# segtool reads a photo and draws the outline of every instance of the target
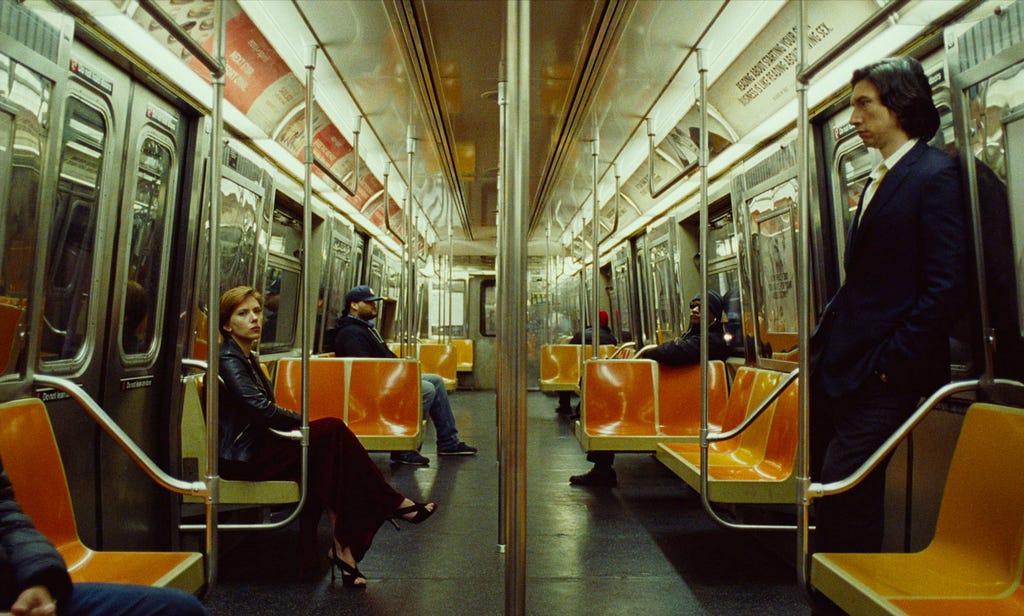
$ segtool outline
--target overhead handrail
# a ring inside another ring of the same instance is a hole
[[[383,175],[384,180],[383,191],[385,228],[404,246],[406,240],[391,226],[390,216],[389,212],[391,199],[389,193],[389,179],[391,164],[391,160],[385,160],[385,169]]]
[[[614,221],[611,229],[600,241],[600,243],[604,243],[618,231],[620,219],[620,177],[617,164],[614,164],[615,192]]]
[[[145,11],[186,49],[190,54],[201,62],[207,70],[216,76],[223,76],[224,72],[223,53],[218,53],[216,57],[210,54],[203,46],[198,43],[169,15],[153,0],[139,0],[139,6]],[[223,21],[219,24],[223,26]]]

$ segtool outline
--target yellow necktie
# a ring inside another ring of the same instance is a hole
[[[863,219],[864,213],[870,204],[880,184],[888,170],[883,161],[871,174],[871,180],[866,189],[862,204],[860,217]]]

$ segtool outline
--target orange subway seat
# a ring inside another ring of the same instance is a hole
[[[95,551],[84,545],[79,537],[65,472],[50,421],[44,403],[35,397],[0,404],[0,454],[21,508],[32,520],[35,527],[54,544],[65,561],[72,581],[126,583],[155,586],[168,586],[194,593],[205,584],[202,554],[186,552],[129,552]]]
[[[581,403],[581,420],[587,433],[592,435],[619,436],[634,436],[653,435],[657,433],[655,418],[654,371],[656,364],[650,360],[635,360],[627,361],[608,360],[604,361],[587,361],[585,367],[585,394]]]
[[[699,365],[681,366],[673,366],[658,364],[658,383],[659,433],[670,436],[692,436],[699,435],[701,420],[701,371]],[[709,427],[717,430],[721,426],[726,410],[728,398],[728,390],[724,362],[712,360],[708,364],[708,401]]]
[[[974,403],[967,412],[947,476],[933,539],[925,549],[914,553],[851,554],[847,553],[818,553],[812,557],[811,584],[847,612],[861,614],[1020,614],[1022,562],[1024,539],[1024,484],[1016,479],[1024,475],[1024,409],[981,403]]]

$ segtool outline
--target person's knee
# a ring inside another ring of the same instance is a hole
[[[436,390],[432,383],[425,379],[421,379],[421,403],[424,409],[430,408],[436,396]]]

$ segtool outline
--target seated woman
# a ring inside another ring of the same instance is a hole
[[[276,437],[268,429],[290,430],[300,425],[301,415],[276,405],[272,388],[252,351],[253,344],[260,339],[263,307],[262,298],[255,288],[243,286],[228,290],[221,296],[219,320],[223,340],[220,352],[220,373],[224,386],[221,390],[219,423],[220,435],[220,474],[226,478],[252,481],[269,480],[299,480],[302,448],[295,442]],[[333,580],[335,565],[340,569],[344,586],[365,588],[366,579],[356,566],[370,547],[375,532],[385,520],[403,519],[418,524],[437,511],[434,503],[416,503],[394,490],[386,481],[357,438],[340,418],[323,418],[309,424],[309,497],[302,521],[304,545],[315,544],[315,528],[322,509],[327,511],[333,530],[333,544],[329,553]]]

